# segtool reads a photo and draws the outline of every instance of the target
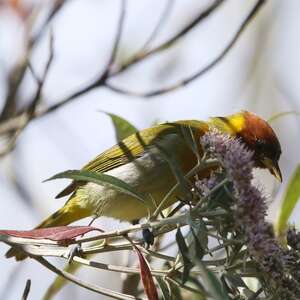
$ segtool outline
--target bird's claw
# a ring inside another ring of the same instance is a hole
[[[151,231],[147,228],[146,228],[142,230],[142,234],[147,250],[152,244],[153,246],[154,240],[154,236],[152,231]]]
[[[68,256],[68,263],[70,264],[73,260],[74,256],[81,256],[82,250],[81,245],[79,244],[73,244],[75,245],[71,245],[70,248]]]

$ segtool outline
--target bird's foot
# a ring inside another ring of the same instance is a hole
[[[78,256],[80,257],[82,253],[82,251],[81,244],[74,244],[69,247],[68,261],[69,265],[73,260],[74,256]]]
[[[153,232],[149,229],[147,228],[142,230],[142,234],[144,241],[146,245],[146,249],[147,249],[152,245],[154,244],[154,237]]]

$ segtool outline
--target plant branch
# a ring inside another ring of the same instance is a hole
[[[31,286],[31,281],[29,278],[26,282],[25,288],[24,289],[23,294],[21,299],[23,300],[27,300],[30,290]]]
[[[34,259],[48,269],[60,276],[84,288],[102,295],[108,296],[115,299],[123,300],[140,299],[129,295],[128,295],[116,292],[112,290],[97,286],[87,283],[79,279],[75,276],[69,273],[59,269],[50,263],[45,259],[41,257],[34,257]]]
[[[163,27],[163,26],[167,20],[170,13],[171,13],[173,6],[175,3],[175,1],[171,0],[167,0],[166,6],[165,7],[162,12],[157,24],[154,28],[152,32],[144,44],[138,52],[139,53],[146,53],[148,48],[158,35]]]
[[[115,60],[116,62],[117,53],[119,49],[122,33],[124,25],[126,9],[126,0],[121,0],[121,8],[120,15],[117,27],[117,31],[115,36],[115,40],[114,41],[113,46],[110,57],[107,64],[106,70],[102,76],[107,77],[111,72],[111,68],[112,70]]]
[[[147,52],[142,53],[138,53],[131,59],[125,64],[120,67],[109,75],[106,79],[116,76],[122,73],[129,68],[141,62],[155,54],[166,49],[181,38],[190,31],[219,7],[225,0],[217,0],[205,10],[199,13],[199,15],[188,24],[167,40],[158,46],[152,49]],[[56,103],[46,108],[40,108],[36,110],[32,118],[32,119],[36,119],[44,116],[60,108],[81,96],[91,91],[96,88],[101,86],[105,86],[105,82],[103,74],[106,74],[106,69],[101,76],[96,78],[90,83],[74,92],[70,95],[62,99]],[[24,117],[24,112],[20,112],[17,116],[11,116],[8,120],[3,120],[0,124],[0,135],[5,134],[11,131],[17,130],[22,124]],[[121,22],[119,20],[119,24],[118,29]],[[115,41],[119,40],[116,37]]]
[[[236,33],[230,41],[229,43],[215,59],[206,66],[200,70],[186,78],[178,82],[167,87],[162,88],[147,92],[137,92],[123,89],[112,84],[108,82],[105,83],[105,86],[115,92],[127,95],[139,97],[152,97],[164,94],[175,90],[179,88],[187,85],[200,77],[204,75],[214,67],[222,60],[235,44],[243,32],[254,18],[257,14],[260,9],[266,1],[264,0],[259,0],[244,20],[239,28]]]
[[[111,74],[111,77],[116,76],[128,69],[143,61],[147,58],[149,58],[154,55],[160,52],[165,50],[183,37],[190,31],[193,29],[205,19],[211,15],[225,0],[216,0],[205,10],[200,12],[198,16],[180,30],[168,39],[156,47],[151,49],[146,52],[139,52],[136,54],[124,64],[120,66],[118,70]]]

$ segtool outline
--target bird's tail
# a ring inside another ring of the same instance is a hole
[[[87,217],[91,215],[89,211],[75,204],[74,203],[73,199],[67,202],[66,205],[51,215],[36,227],[35,229],[41,228],[45,228],[59,226],[64,226],[81,219]],[[27,256],[25,252],[16,247],[12,247],[5,254],[6,258],[14,257],[18,261],[25,259]]]

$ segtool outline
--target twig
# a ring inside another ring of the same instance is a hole
[[[30,290],[31,286],[31,281],[29,278],[26,282],[26,283],[23,294],[21,299],[23,300],[27,300]]]
[[[118,23],[117,30],[115,37],[115,42],[114,40],[113,46],[110,57],[108,61],[105,73],[105,75],[103,76],[107,77],[111,71],[111,69],[112,69],[117,56],[117,52],[118,52],[122,34],[123,29],[124,25],[125,16],[126,10],[126,0],[121,0],[121,8],[120,15]]]
[[[219,162],[215,160],[214,161],[204,162],[199,163],[188,172],[184,177],[187,179],[202,171],[216,166],[219,165]],[[181,183],[177,182],[164,197],[156,209],[152,216],[154,217],[152,218],[156,218],[164,205],[168,199],[169,199],[172,194],[180,185],[180,184]]]
[[[27,109],[28,117],[30,120],[34,114],[35,110],[41,99],[41,94],[52,62],[54,57],[54,38],[53,33],[54,32],[50,31],[49,42],[49,56],[45,66],[43,74],[41,78],[38,78],[35,72],[34,72],[32,68],[31,67],[31,71],[33,71],[33,76],[35,76],[37,81],[38,87],[34,97],[33,98]]]
[[[163,27],[164,23],[167,21],[168,17],[172,10],[173,6],[175,3],[175,1],[173,0],[167,0],[166,6],[165,7],[159,19],[157,24],[154,28],[152,32],[149,37],[141,48],[138,52],[139,53],[141,53],[137,56],[141,56],[142,54],[143,53],[147,51],[147,49],[149,46],[155,39],[158,35]]]
[[[0,151],[0,157],[5,156],[5,155],[13,150],[15,146],[17,140],[22,131],[23,131],[33,117],[37,106],[39,103],[41,99],[41,95],[43,87],[47,77],[54,55],[54,51],[53,46],[54,40],[52,32],[50,33],[49,44],[49,56],[41,79],[38,78],[34,70],[30,68],[34,77],[36,78],[38,86],[35,94],[32,100],[28,106],[25,113],[24,114],[24,118],[21,119],[21,123],[15,132],[9,138],[9,140],[4,149]]]
[[[151,256],[152,257],[156,257],[156,258],[168,261],[173,262],[175,261],[175,257],[163,254],[159,252],[153,251],[148,249],[142,248],[144,247],[139,247],[140,250],[146,254]]]
[[[267,1],[263,0],[259,0],[250,12],[242,23],[238,30],[229,43],[217,57],[205,67],[188,77],[178,82],[167,87],[162,88],[155,90],[147,92],[137,92],[124,89],[118,87],[108,82],[105,83],[105,86],[115,92],[127,95],[135,96],[140,97],[152,97],[164,94],[175,90],[188,84],[207,73],[209,71],[222,60],[231,49],[239,38],[243,32],[254,18],[262,6]]]
[[[82,238],[75,242],[82,243],[84,242],[96,240],[102,238],[102,239],[111,237],[120,236],[133,232],[139,231],[143,229],[148,229],[152,228],[153,229],[161,227],[165,225],[174,225],[174,224],[183,226],[188,224],[187,218],[189,212],[186,213],[181,215],[163,219],[158,221],[153,222],[149,222],[128,227],[128,228],[121,230],[114,231],[110,232],[102,233],[94,237]],[[203,212],[199,212],[197,213],[199,217],[201,217],[222,216],[227,214],[227,212],[221,209],[216,209],[215,211]],[[217,187],[220,188],[220,186]]]
[[[97,235],[90,237],[85,237],[69,242],[69,245],[76,244],[81,244],[87,242],[104,239],[123,236],[132,233],[146,229],[153,229],[160,228],[166,225],[173,225],[171,229],[163,231],[163,233],[168,232],[175,229],[179,226],[184,226],[189,224],[188,218],[190,215],[189,211],[181,215],[169,217],[158,221],[141,224],[134,225],[124,229],[101,233]],[[37,255],[32,250],[26,249],[26,245],[29,245],[29,247],[35,247],[39,249],[38,252],[43,251],[42,245],[54,246],[58,246],[58,242],[47,239],[37,239],[23,238],[5,235],[0,235],[0,240],[5,243],[11,246],[16,246],[28,251],[28,252]],[[212,211],[200,212],[197,211],[197,217],[214,217],[227,215],[226,211],[222,209],[216,209]],[[211,190],[213,194],[217,190],[223,185],[225,181],[223,181]],[[43,255],[52,255],[53,253],[48,249],[44,249]],[[54,250],[60,252],[62,256],[66,248],[61,247]],[[199,206],[195,206],[192,210],[193,211],[197,210]],[[139,244],[142,241],[138,241]],[[112,252],[112,249],[108,250]],[[110,247],[115,247],[111,245]]]
[[[213,12],[225,1],[223,0],[217,0],[204,11],[199,14],[199,15],[183,28],[167,40],[158,46],[142,54],[140,52],[136,55],[125,64],[123,65],[117,70],[109,74],[109,78],[116,76],[122,73],[129,68],[148,58],[157,53],[166,49],[181,38],[190,31]],[[34,114],[33,118],[37,119],[38,118],[46,115],[67,104],[81,96],[93,90],[93,89],[104,85],[104,80],[100,76],[84,87],[79,89],[70,95],[47,108],[37,110]],[[0,124],[0,135],[4,134],[13,130],[17,130],[22,122],[22,120],[24,117],[24,112],[20,112],[16,117],[11,118]]]
[[[11,72],[8,87],[8,91],[4,106],[1,112],[0,117],[1,121],[9,120],[15,113],[16,102],[17,100],[16,98],[19,87],[23,79],[28,66],[29,59],[31,55],[33,48],[43,35],[47,27],[47,26],[60,10],[67,1],[68,0],[56,0],[51,11],[48,16],[40,27],[38,31],[34,37],[30,38],[27,42],[25,52],[19,61],[19,62]]]
[[[75,276],[69,273],[59,269],[54,266],[45,259],[41,257],[34,257],[34,259],[48,269],[60,276],[84,288],[97,293],[100,294],[116,299],[124,300],[139,299],[139,298],[124,294],[108,289],[101,287],[96,286],[85,282],[79,279]]]
[[[98,262],[89,260],[76,256],[74,256],[73,261],[74,261],[83,265],[91,267],[108,271],[123,273],[130,274],[139,274],[141,269],[137,268],[119,266],[108,264]],[[159,270],[151,269],[151,272],[153,276],[157,277],[161,277],[166,276],[167,273],[168,275],[168,270]]]
[[[122,0],[121,11],[117,29],[115,41],[114,41],[112,53],[109,59],[106,67],[103,73],[86,86],[76,91],[70,95],[63,99],[57,103],[48,107],[49,108],[42,109],[34,112],[33,118],[37,118],[45,115],[52,112],[79,97],[98,87],[103,86],[108,77],[110,77],[109,72],[112,65],[115,59],[117,52],[121,36],[122,31],[122,27],[125,19],[125,13],[126,1]],[[1,126],[0,127],[0,135],[1,133]],[[16,117],[16,123],[18,122]]]
[[[68,1],[69,0],[55,0],[51,10],[50,11],[48,15],[45,19],[43,23],[40,27],[38,31],[34,36],[30,38],[29,43],[29,47],[32,48],[41,38],[48,27],[47,27],[54,18],[62,8]]]
[[[130,59],[117,70],[111,74],[111,77],[118,75],[128,69],[132,67],[142,61],[168,48],[172,45],[179,40],[206,18],[220,6],[225,0],[216,0],[205,10],[200,12],[198,16],[167,40],[156,47],[146,52],[141,53],[139,52]]]
[[[199,290],[193,288],[189,286],[185,285],[173,278],[169,277],[165,277],[166,280],[175,285],[183,289],[190,291],[190,292],[203,295],[203,292]]]

